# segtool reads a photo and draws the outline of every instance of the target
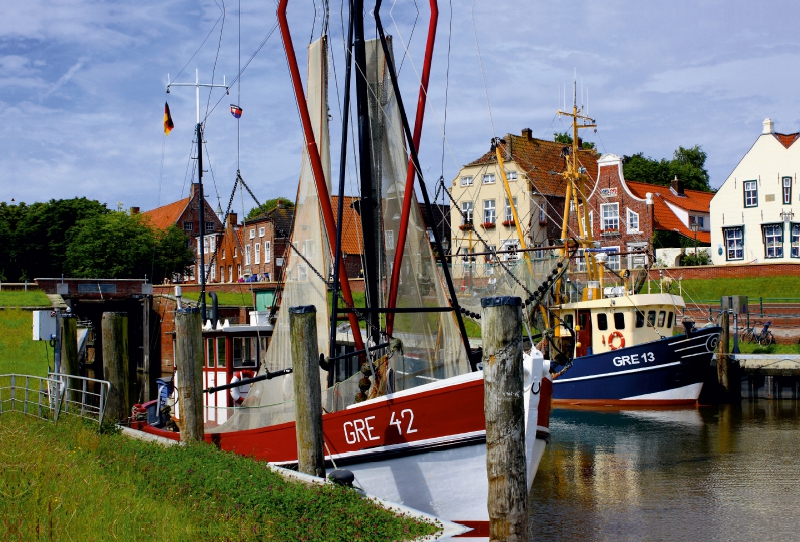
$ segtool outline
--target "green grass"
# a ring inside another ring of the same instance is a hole
[[[798,344],[796,340],[791,344],[773,344],[766,348],[762,348],[756,343],[751,343],[740,341],[739,342],[739,349],[741,353],[766,354],[800,354],[800,344]],[[732,338],[729,342],[729,352],[733,352],[733,341]]]
[[[240,293],[234,292],[216,292],[218,299],[218,304],[221,306],[226,306],[253,307],[253,300],[252,293],[248,290]],[[207,303],[210,307],[211,300],[210,297],[207,297]]]
[[[40,306],[47,307],[51,306],[50,301],[42,290],[2,290],[0,293],[0,307],[11,307]]]
[[[0,310],[0,374],[14,373],[46,376],[49,361],[52,366],[53,351],[46,341],[32,341],[32,312],[17,309]]]
[[[0,416],[0,440],[4,447],[0,477],[0,519],[7,539],[86,540],[297,540],[352,541],[404,540],[438,531],[438,527],[396,514],[359,497],[355,491],[331,485],[309,486],[287,481],[267,468],[266,464],[218,450],[209,444],[163,447],[114,434],[97,434],[96,426],[64,415],[57,424],[13,413]]]
[[[800,299],[800,277],[792,276],[776,276],[770,277],[724,278],[709,280],[694,279],[681,281],[684,297],[687,302],[713,302],[718,304],[722,296],[731,295],[744,295],[750,297],[749,302],[758,304],[758,297],[774,299],[779,298],[789,298]],[[651,292],[656,293],[660,291],[659,281],[650,281]],[[678,285],[676,280],[671,289],[672,293],[678,293]],[[641,293],[647,293],[647,284],[641,289]]]

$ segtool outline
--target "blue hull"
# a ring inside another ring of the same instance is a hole
[[[647,405],[694,404],[702,388],[702,384],[718,343],[721,327],[707,327],[698,329],[688,336],[680,335],[618,349],[610,352],[576,358],[572,367],[553,382],[553,400],[559,402],[595,404],[636,404]]]

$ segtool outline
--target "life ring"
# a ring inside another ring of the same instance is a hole
[[[608,347],[612,350],[616,350],[620,348],[625,348],[625,341],[624,337],[622,333],[618,331],[613,331],[615,332],[610,333],[608,337]],[[614,339],[619,337],[620,341],[619,347],[614,345]]]
[[[236,406],[241,405],[249,392],[250,387],[249,383],[244,385],[230,388],[230,393]],[[255,377],[255,371],[244,370],[235,373],[230,383],[233,384],[242,380]]]

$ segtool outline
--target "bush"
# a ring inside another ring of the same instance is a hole
[[[688,253],[683,257],[682,264],[684,266],[692,266],[709,265],[712,263],[709,254],[705,250],[701,250],[696,253]]]

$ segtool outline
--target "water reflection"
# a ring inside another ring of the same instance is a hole
[[[588,410],[554,409],[550,425],[553,438],[541,462],[531,493],[530,509],[534,536],[538,539],[557,540],[765,540],[798,539],[795,515],[800,509],[800,408],[797,401],[756,401],[739,405],[671,410]]]

